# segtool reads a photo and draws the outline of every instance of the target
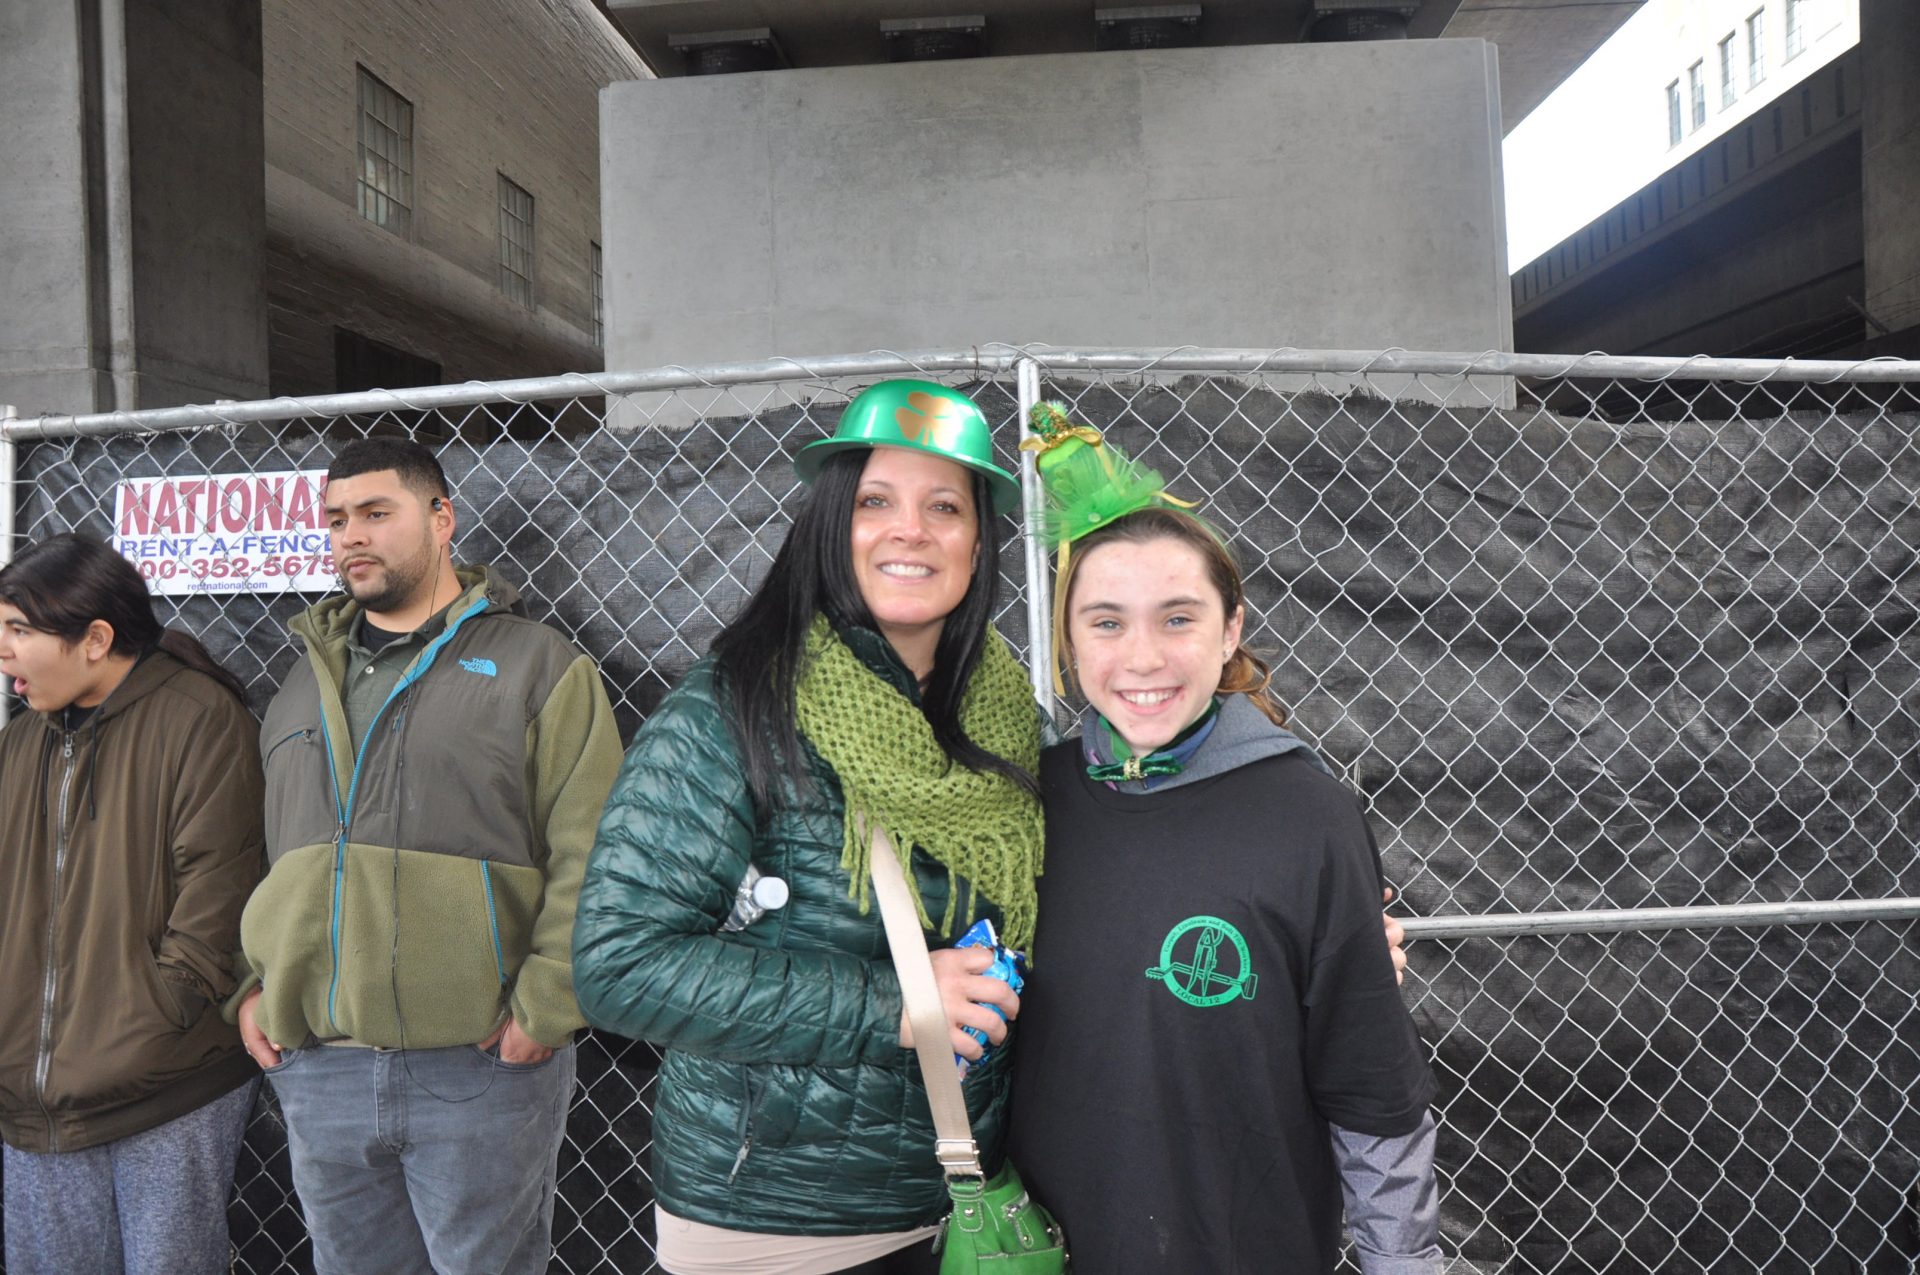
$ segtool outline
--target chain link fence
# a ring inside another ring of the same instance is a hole
[[[1458,1270],[1533,1272],[1748,1270],[1911,1271],[1920,1256],[1920,945],[1920,755],[1920,364],[1837,365],[1280,351],[1070,351],[986,346],[963,352],[860,356],[9,423],[0,461],[13,467],[17,536],[111,530],[115,484],[129,478],[319,469],[348,436],[405,432],[437,445],[456,495],[461,559],[499,564],[546,617],[600,660],[626,737],[741,603],[771,561],[798,490],[787,458],[830,429],[852,391],[885,376],[917,375],[958,387],[981,402],[1011,468],[1025,405],[1056,397],[1201,501],[1248,567],[1250,643],[1267,653],[1296,720],[1365,796],[1414,937],[1406,992],[1439,1074],[1443,1245]],[[556,1272],[653,1270],[648,1162],[654,1050],[595,1032],[586,1041],[561,1169]],[[258,1274],[311,1269],[277,1110],[266,1096],[250,1131],[233,1208],[236,1270]],[[228,593],[160,599],[167,620],[198,632],[264,703],[297,653],[284,626],[310,596]],[[1000,629],[1021,652],[1046,609],[1047,565],[1034,544],[1016,539],[1003,558]]]

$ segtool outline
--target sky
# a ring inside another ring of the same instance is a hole
[[[1646,63],[1666,61],[1659,46],[1661,5],[1648,3],[1630,19],[1506,138],[1504,148],[1509,264],[1515,272],[1656,176],[1671,163],[1665,145],[1665,98],[1646,90]]]

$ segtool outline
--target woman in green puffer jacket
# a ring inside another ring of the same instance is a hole
[[[579,903],[574,952],[575,993],[593,1024],[665,1047],[653,1124],[660,1263],[673,1274],[935,1271],[931,1237],[948,1207],[929,1112],[870,880],[863,826],[879,825],[901,847],[926,929],[955,1052],[981,1059],[970,1026],[1000,1045],[1019,1002],[1004,983],[982,976],[988,954],[950,946],[977,916],[992,917],[1010,947],[1031,941],[1042,840],[1035,781],[1040,725],[1024,672],[992,629],[1001,515],[1018,504],[1018,484],[993,463],[985,418],[967,398],[933,383],[902,381],[877,384],[850,403],[834,436],[803,448],[796,467],[813,488],[764,584],[635,737],[605,812]],[[1009,1080],[1008,1051],[996,1048],[973,1065],[964,1088],[987,1172],[998,1169]],[[721,930],[749,868],[788,883],[791,901],[739,930]]]

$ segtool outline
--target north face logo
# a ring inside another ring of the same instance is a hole
[[[467,658],[458,661],[461,667],[470,672],[490,677],[497,677],[497,667],[492,660],[481,658]]]

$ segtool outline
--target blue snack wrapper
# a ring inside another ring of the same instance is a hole
[[[985,976],[999,979],[1007,983],[1017,995],[1024,989],[1026,960],[1024,954],[1001,945],[991,922],[986,919],[977,920],[956,944],[955,948],[983,947],[994,953],[994,963],[984,971]],[[962,1028],[983,1046],[982,1062],[993,1050],[985,1034],[977,1028]],[[965,1079],[972,1063],[957,1053],[955,1059],[961,1079]],[[988,1006],[1004,1019],[997,1006]]]

